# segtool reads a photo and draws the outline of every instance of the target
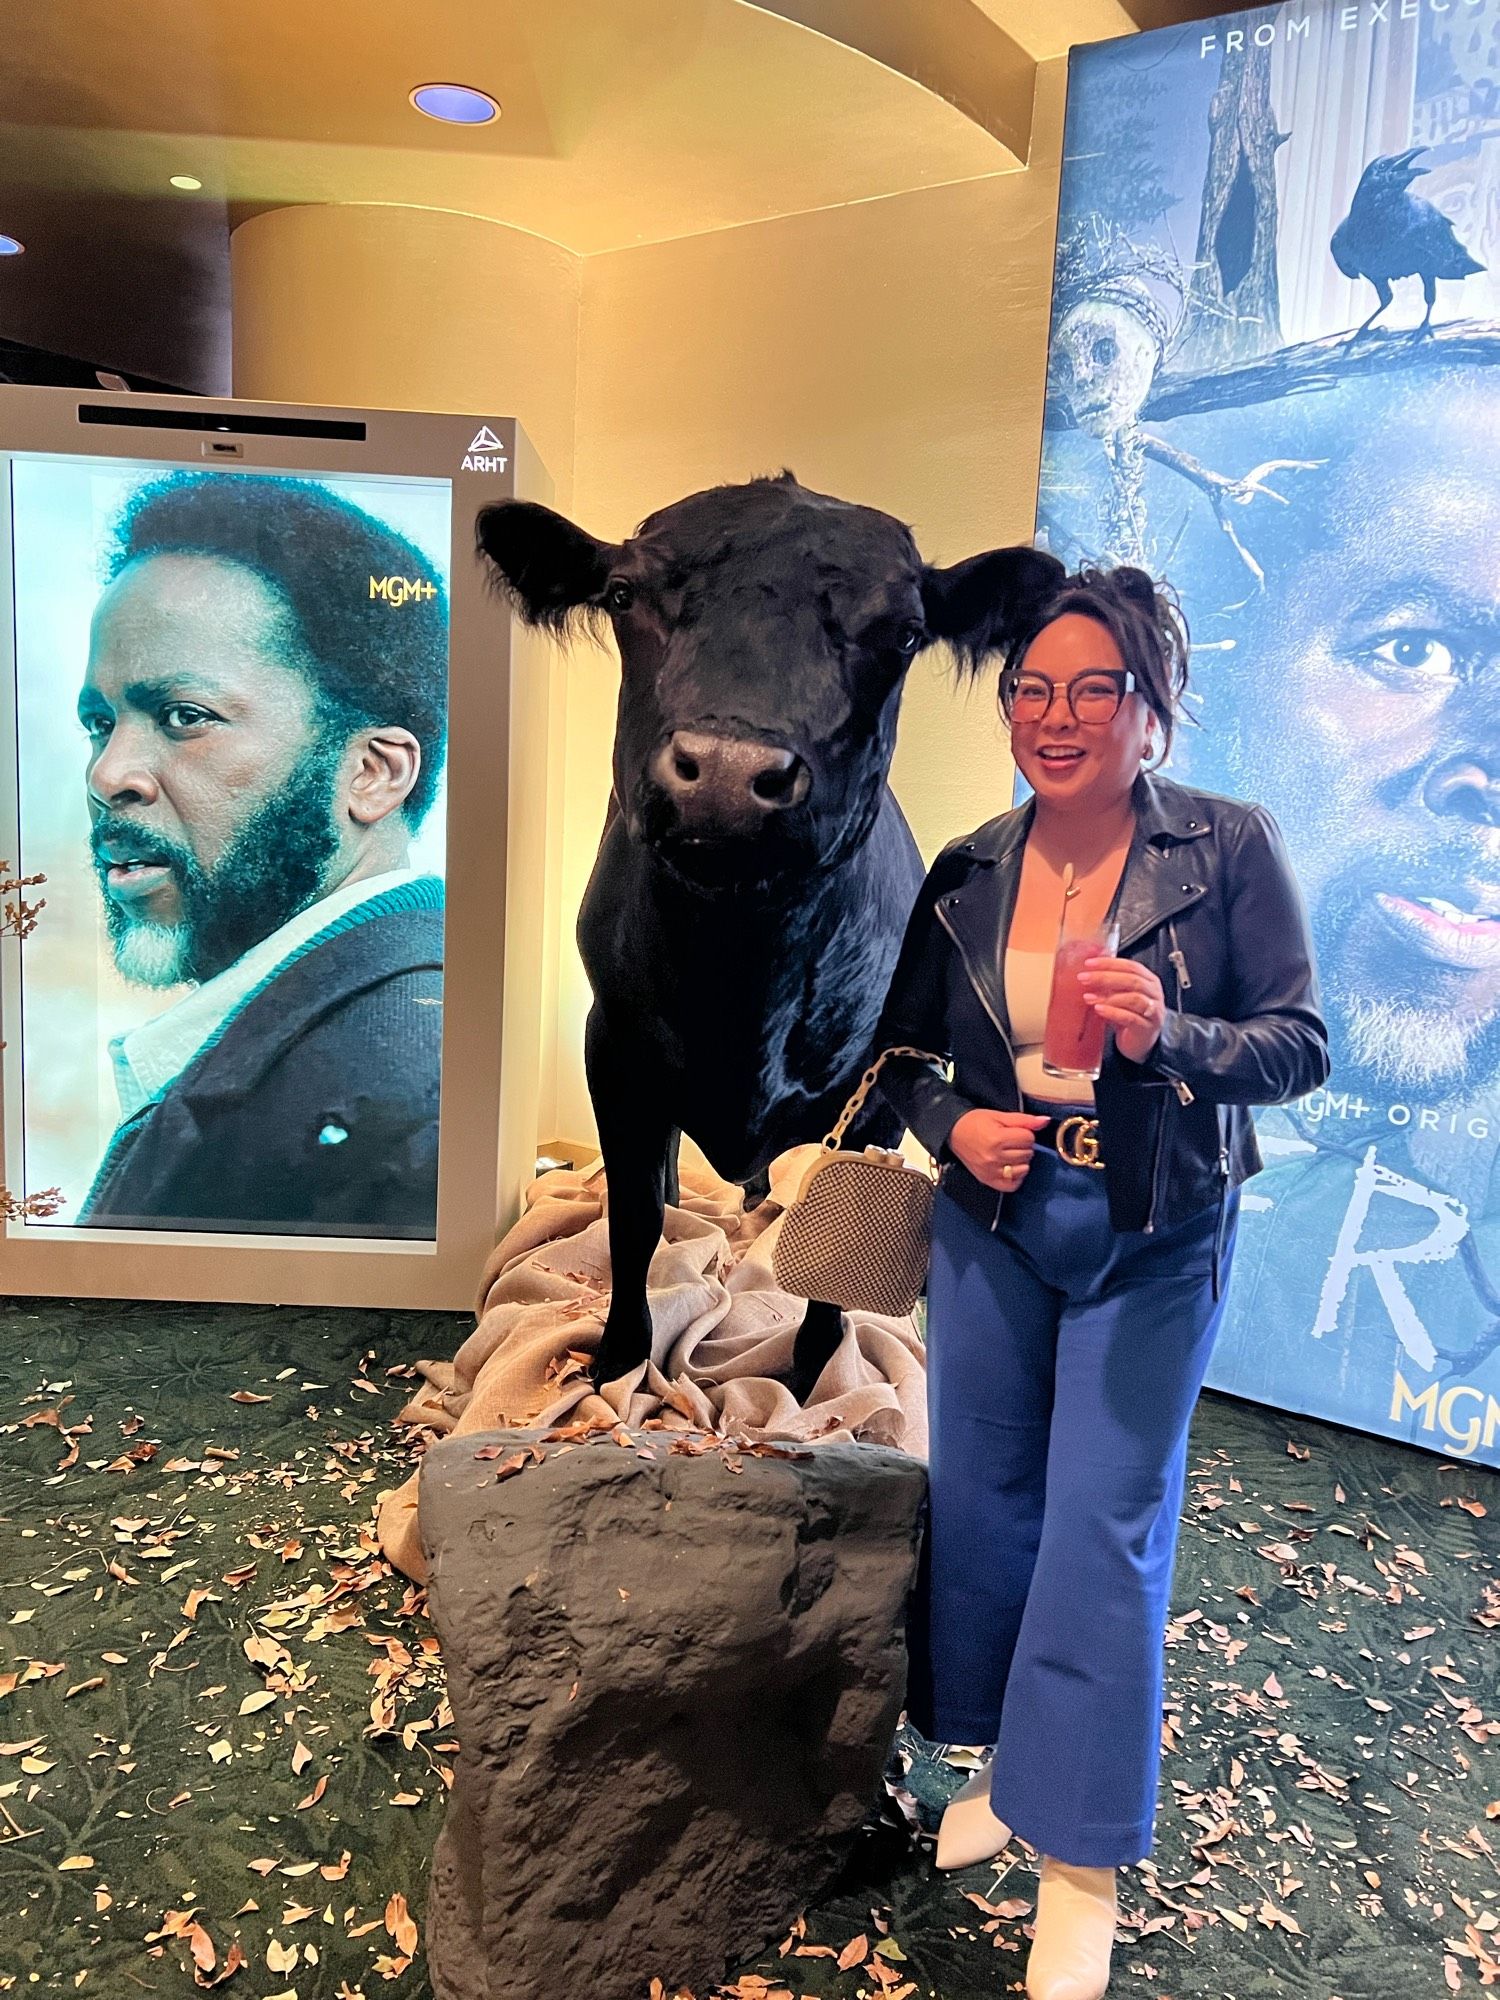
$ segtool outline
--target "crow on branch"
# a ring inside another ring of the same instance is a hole
[[[1362,334],[1393,301],[1392,280],[1412,276],[1422,279],[1427,311],[1418,331],[1430,330],[1438,279],[1457,280],[1484,269],[1460,243],[1450,222],[1432,202],[1409,192],[1411,182],[1424,170],[1414,164],[1427,149],[1416,147],[1395,155],[1377,157],[1364,168],[1348,214],[1333,233],[1330,250],[1339,269],[1347,278],[1366,278],[1377,291],[1377,306],[1358,330]]]

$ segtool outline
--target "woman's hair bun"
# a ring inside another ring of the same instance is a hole
[[[1108,573],[1117,590],[1148,613],[1155,613],[1158,605],[1157,585],[1152,577],[1143,569],[1129,565],[1120,565]]]
[[[1143,569],[1132,565],[1103,566],[1086,564],[1069,581],[1071,586],[1095,596],[1129,603],[1154,618],[1158,615],[1161,600],[1158,583]]]

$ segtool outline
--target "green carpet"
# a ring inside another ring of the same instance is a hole
[[[409,1464],[388,1430],[416,1354],[451,1354],[467,1323],[449,1315],[10,1301],[0,1313],[0,1992],[184,1995],[230,1971],[224,1993],[255,2000],[427,2000],[425,1960],[412,1942],[454,1746],[440,1672],[416,1599],[374,1552],[371,1507]],[[1500,1598],[1492,1473],[1210,1397],[1198,1415],[1171,1636],[1164,1807],[1154,1871],[1131,1877],[1113,1992],[1165,2000],[1413,2000],[1500,1983]],[[1034,1877],[1023,1859],[938,1879],[910,1829],[930,1826],[961,1774],[914,1738],[903,1738],[883,1819],[871,1825],[840,1888],[731,1989],[746,2000],[777,1994],[953,2000],[1019,1989]]]

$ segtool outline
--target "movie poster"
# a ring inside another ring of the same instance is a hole
[[[19,1025],[7,1022],[9,1081],[20,1099],[25,1192],[59,1191],[58,1213],[26,1227],[417,1241],[435,1239],[443,965],[444,765],[447,733],[450,488],[444,480],[173,469],[154,464],[17,454],[0,463],[9,485],[14,643],[14,816],[23,873],[45,875],[45,911],[19,956]]]
[[[1500,0],[1296,0],[1074,52],[1071,64],[1038,537],[1065,560],[1137,561],[1176,584],[1192,628],[1195,727],[1182,730],[1171,771],[1193,785],[1264,802],[1285,830],[1311,912],[1336,1063],[1328,1088],[1259,1121],[1267,1172],[1246,1189],[1237,1270],[1211,1384],[1471,1459],[1500,1464],[1500,305]]]

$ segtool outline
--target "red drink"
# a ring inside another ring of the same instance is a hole
[[[1060,939],[1056,954],[1043,1043],[1043,1067],[1049,1075],[1064,1078],[1093,1080],[1099,1076],[1108,1025],[1087,1002],[1079,976],[1090,959],[1114,954],[1115,938],[1113,932],[1098,932]]]

